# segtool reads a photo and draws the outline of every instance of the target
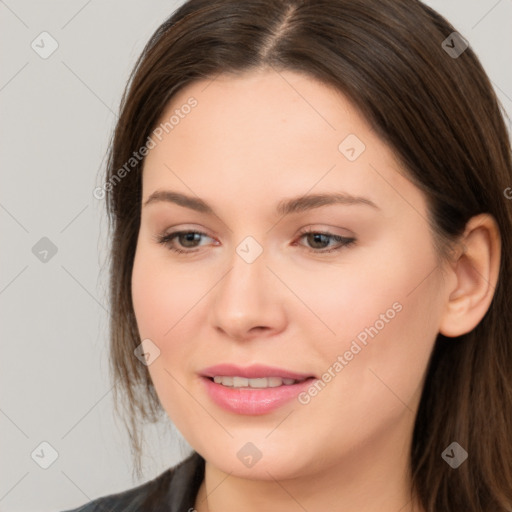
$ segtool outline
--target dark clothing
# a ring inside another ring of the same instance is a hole
[[[197,494],[204,477],[204,471],[205,461],[197,452],[193,452],[190,456],[178,464],[170,468],[152,480],[126,491],[101,497],[87,503],[81,507],[64,512],[189,512],[193,511]]]

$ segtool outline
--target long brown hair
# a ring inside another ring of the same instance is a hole
[[[193,81],[228,72],[240,74],[248,70],[267,67],[301,72],[335,87],[347,96],[399,158],[410,180],[424,192],[429,205],[429,220],[439,260],[447,258],[470,217],[486,212],[495,218],[502,236],[500,273],[492,302],[482,321],[469,334],[449,339],[439,334],[432,354],[413,433],[410,464],[414,490],[426,512],[504,512],[512,509],[512,302],[507,294],[512,288],[512,203],[504,192],[512,185],[511,147],[500,104],[488,78],[470,46],[459,55],[451,55],[443,43],[456,29],[437,13],[417,0],[189,0],[156,30],[137,61],[121,101],[120,114],[110,149],[105,187],[112,241],[110,268],[111,330],[111,371],[115,388],[115,404],[124,404],[134,460],[139,473],[143,421],[158,421],[163,411],[146,368],[133,354],[140,341],[131,300],[131,274],[140,222],[142,160],[125,164],[144,145],[173,94]],[[442,451],[455,440],[470,454],[466,463],[453,470],[441,457]]]

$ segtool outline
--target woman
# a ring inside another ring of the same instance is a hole
[[[264,0],[189,0],[158,28],[139,58],[125,94],[113,140],[105,185],[112,230],[111,289],[111,364],[119,399],[127,408],[136,464],[141,452],[140,420],[156,421],[164,410],[193,448],[192,456],[153,480],[130,490],[95,500],[79,510],[253,511],[304,510],[460,512],[503,512],[512,510],[512,311],[509,297],[512,273],[511,153],[500,105],[474,52],[447,21],[417,0],[268,1]]]

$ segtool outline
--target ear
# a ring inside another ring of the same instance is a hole
[[[463,248],[462,254],[455,257],[455,261],[451,262],[449,272],[455,284],[448,290],[449,296],[441,320],[439,332],[448,337],[456,337],[469,332],[477,326],[487,311],[492,301],[499,273],[501,254],[501,239],[499,229],[493,216],[487,213],[470,218],[468,222],[464,233],[460,241]]]

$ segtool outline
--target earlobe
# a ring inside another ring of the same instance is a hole
[[[477,326],[488,310],[493,298],[497,283],[499,272],[501,256],[501,240],[498,226],[492,215],[485,213],[471,218],[467,224],[461,242],[464,249],[453,264],[451,270],[455,277],[455,287],[449,293],[440,325],[439,332],[445,336],[450,337],[460,336],[469,332]]]

